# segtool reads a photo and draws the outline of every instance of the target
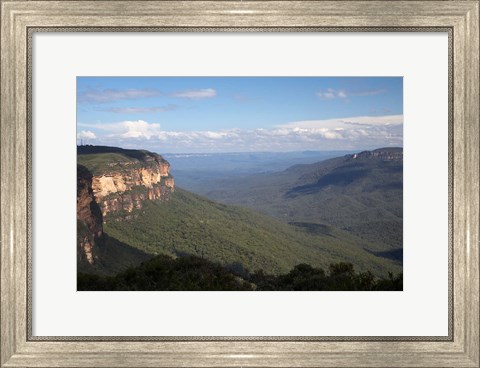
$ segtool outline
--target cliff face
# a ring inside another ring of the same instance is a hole
[[[174,190],[174,179],[169,174],[169,164],[165,161],[160,161],[155,164],[148,167],[132,168],[126,168],[120,171],[113,170],[105,173],[100,176],[94,176],[92,182],[92,188],[95,197],[100,206],[103,216],[107,216],[110,213],[120,211],[132,212],[135,209],[141,209],[143,204],[147,200],[168,200],[170,195]]]
[[[136,209],[141,209],[146,200],[154,200],[167,201],[175,187],[173,178],[170,174],[170,164],[159,155],[146,151],[121,149],[112,147],[92,146],[79,146],[78,151],[78,161],[92,171],[92,190],[96,201],[99,205],[104,219],[110,214],[122,211],[129,213]]]
[[[98,205],[95,200],[92,188],[92,175],[88,169],[81,165],[77,165],[77,250],[77,254],[80,260],[85,260],[91,264],[95,262],[94,249],[97,240],[103,235],[102,214]]]

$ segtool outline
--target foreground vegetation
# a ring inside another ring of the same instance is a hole
[[[278,276],[266,274],[261,270],[249,274],[239,263],[224,267],[219,264],[194,256],[186,256],[175,259],[165,255],[161,255],[143,263],[139,267],[131,268],[114,276],[102,276],[78,273],[77,286],[78,291],[247,291],[383,291],[403,291],[403,276],[390,274],[388,278],[378,279],[369,271],[357,273],[351,263],[339,263],[330,265],[327,272],[320,268],[315,268],[306,264],[300,264],[296,266],[289,272]]]

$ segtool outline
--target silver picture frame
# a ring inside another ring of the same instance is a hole
[[[43,1],[1,1],[1,110],[0,114],[1,238],[0,367],[255,367],[480,367],[479,326],[479,152],[479,1],[342,1],[115,1]],[[448,336],[279,337],[275,336],[229,337],[108,337],[89,336],[79,337],[41,337],[32,335],[32,114],[32,37],[37,32],[375,32],[443,32],[449,35],[449,297]]]

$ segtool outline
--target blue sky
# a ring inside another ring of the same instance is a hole
[[[113,145],[128,148],[143,148],[161,153],[210,152],[332,150],[368,149],[386,146],[403,146],[403,79],[399,77],[77,77],[77,140],[90,144]]]

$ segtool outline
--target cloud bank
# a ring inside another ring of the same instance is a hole
[[[87,130],[83,130],[78,133],[77,134],[77,139],[97,139],[96,134],[91,131]]]
[[[116,145],[135,148],[145,148],[160,152],[178,153],[195,152],[285,151],[318,150],[348,150],[376,148],[387,146],[403,146],[403,115],[393,115],[391,116],[369,116],[335,119],[292,122],[271,128],[243,129],[192,131],[163,131],[159,123],[151,123],[141,120],[105,124],[83,125],[88,128],[94,127],[103,133],[98,138],[101,144]]]

